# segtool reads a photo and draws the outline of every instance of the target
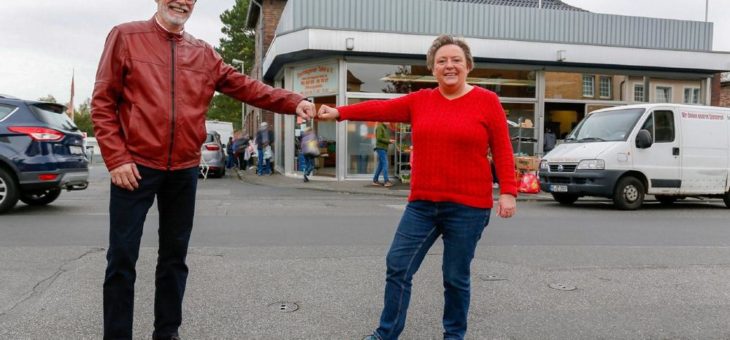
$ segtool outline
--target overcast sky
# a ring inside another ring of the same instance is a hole
[[[127,21],[150,19],[156,8],[155,0],[132,0],[118,1],[96,0],[0,0],[0,12],[4,18],[0,28],[0,93],[33,100],[51,93],[61,104],[69,101],[72,70],[75,69],[75,79],[76,89],[75,104],[79,104],[91,96],[98,60],[107,34],[114,25]],[[652,17],[704,21],[706,0],[562,0],[565,2],[592,12],[626,15],[638,15]],[[224,10],[232,8],[235,0],[201,0],[196,6],[194,13],[186,26],[186,31],[216,46],[222,36],[219,16]],[[709,0],[709,21],[714,22],[714,50],[730,51],[730,0]]]

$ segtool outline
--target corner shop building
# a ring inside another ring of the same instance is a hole
[[[249,26],[261,33],[265,24],[271,24],[271,12],[278,20],[274,37],[262,55],[263,34],[257,34],[257,59],[253,74],[275,85],[303,93],[317,104],[341,105],[376,99],[394,98],[419,89],[436,86],[435,80],[425,66],[426,52],[436,35],[447,34],[464,37],[472,50],[476,65],[467,82],[497,92],[511,122],[527,122],[522,129],[512,128],[513,144],[516,153],[539,156],[544,153],[544,131],[551,131],[560,138],[588,113],[599,108],[642,102],[667,102],[709,105],[712,76],[730,70],[730,53],[712,51],[713,23],[590,13],[555,1],[543,0],[544,8],[525,7],[527,0],[263,0],[260,7],[252,2],[248,15]],[[319,158],[317,174],[342,180],[371,178],[375,162],[373,154],[375,122],[346,122],[314,122],[314,128],[322,140],[324,157]],[[295,175],[297,168],[296,138],[304,124],[293,116],[274,114],[273,121],[276,133],[275,162],[278,171]],[[399,150],[407,150],[409,139],[406,126],[397,126],[396,146],[391,152],[391,175],[398,170]]]

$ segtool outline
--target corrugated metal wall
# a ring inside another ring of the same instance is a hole
[[[702,51],[710,51],[712,46],[712,23],[611,15],[579,12],[437,1],[433,0],[289,0],[276,34],[304,28],[320,28],[346,30],[407,33],[436,35],[443,33],[469,37],[578,44]]]

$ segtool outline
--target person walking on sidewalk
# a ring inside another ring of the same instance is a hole
[[[271,168],[271,157],[267,158],[267,148],[269,153],[271,153],[274,136],[272,131],[270,130],[267,122],[262,122],[256,134],[256,142],[258,154],[257,155],[257,174],[261,176],[266,174],[271,175],[273,171]]]
[[[235,163],[234,149],[234,141],[232,136],[230,136],[228,142],[226,145],[226,155],[227,153],[226,169],[230,169],[234,167]]]
[[[159,245],[155,279],[153,339],[179,339],[178,329],[182,321],[182,304],[188,271],[185,261],[194,218],[196,189],[202,142],[206,133],[205,116],[211,99],[216,91],[258,107],[277,112],[296,113],[306,119],[316,114],[314,105],[298,94],[281,89],[276,89],[244,75],[225,63],[211,46],[185,32],[183,27],[195,8],[196,0],[156,0],[157,11],[149,20],[126,23],[113,27],[108,36],[100,60],[91,102],[91,113],[95,132],[111,177],[109,211],[110,229],[106,271],[103,287],[103,339],[133,339],[134,284],[144,222],[151,204],[156,200],[159,213]]]
[[[300,143],[300,151],[304,157],[302,157],[303,163],[302,169],[303,171],[303,182],[309,182],[309,178],[314,168],[314,161],[315,157],[319,155],[318,142],[317,136],[314,132],[311,127],[307,127],[303,129],[301,138]]]
[[[467,318],[470,301],[470,266],[478,242],[490,218],[490,212],[493,207],[490,164],[487,156],[491,150],[500,182],[500,193],[495,213],[502,218],[512,217],[516,212],[517,185],[514,178],[514,160],[507,127],[506,117],[496,93],[465,83],[467,75],[473,68],[473,61],[469,47],[464,41],[443,35],[435,39],[427,54],[427,65],[438,82],[438,88],[421,90],[398,98],[387,100],[376,100],[335,108],[321,106],[317,116],[321,119],[384,121],[412,123],[412,143],[418,151],[412,158],[411,190],[406,209],[401,219],[386,259],[387,268],[383,308],[378,328],[365,339],[396,340],[404,328],[411,293],[412,279],[432,244],[441,236],[444,244],[443,263],[444,309],[443,315],[444,339],[464,339],[467,328]],[[459,162],[441,162],[445,154]]]
[[[379,122],[376,128],[376,146],[374,150],[377,156],[377,167],[374,174],[373,181],[373,186],[378,186],[382,185],[378,181],[381,171],[383,175],[383,186],[390,187],[393,185],[389,180],[388,173],[388,148],[392,141],[390,137],[390,131],[384,122]]]

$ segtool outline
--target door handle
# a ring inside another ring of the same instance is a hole
[[[680,151],[679,147],[673,147],[672,152],[674,156],[679,156],[680,152]]]

